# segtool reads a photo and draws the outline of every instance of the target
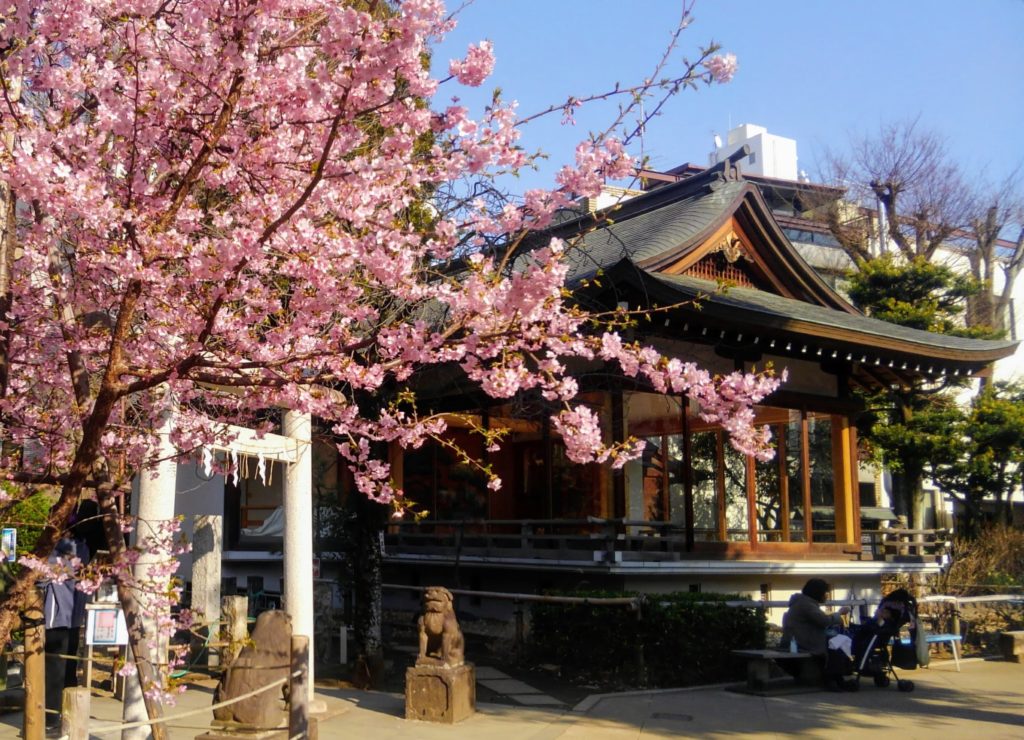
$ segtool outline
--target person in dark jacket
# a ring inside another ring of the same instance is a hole
[[[75,544],[75,555],[80,561],[82,566],[88,565],[96,552],[106,546],[97,503],[89,498],[81,502],[70,529]],[[85,593],[75,588],[74,595],[74,606],[69,634],[67,654],[79,658],[81,638],[86,621],[86,605],[91,598]],[[66,664],[64,687],[74,687],[78,685],[78,674],[79,660],[67,659]]]
[[[850,607],[844,605],[836,613],[828,614],[822,610],[821,605],[825,602],[829,587],[828,583],[821,579],[814,578],[807,581],[801,592],[792,596],[782,622],[783,629],[781,643],[781,648],[785,650],[789,649],[791,639],[795,639],[799,649],[811,653],[821,659],[826,684],[835,684],[842,688],[842,673],[833,667],[841,664],[846,660],[839,655],[831,656],[829,646],[829,637],[825,631],[832,627],[840,627],[843,623],[843,617],[850,612]]]
[[[784,649],[788,649],[791,638],[795,638],[799,649],[821,656],[825,656],[828,648],[828,640],[826,633],[827,628],[841,626],[843,622],[842,617],[850,612],[850,606],[841,607],[837,613],[829,614],[824,612],[820,606],[825,602],[829,587],[826,581],[816,578],[808,580],[801,592],[792,596],[789,603],[789,608],[782,619],[783,633],[781,645]]]
[[[62,582],[48,581],[43,584],[45,643],[45,688],[46,724],[49,730],[60,726],[61,704],[66,672],[66,660],[63,656],[67,654],[73,617],[75,594],[74,581],[70,578]],[[68,563],[75,555],[75,545],[70,539],[61,539],[56,546],[50,562],[64,561]]]

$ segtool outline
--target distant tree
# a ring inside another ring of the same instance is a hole
[[[952,392],[964,382],[947,378],[939,382],[894,386],[866,397],[867,410],[860,419],[861,438],[875,456],[891,470],[893,485],[893,502],[896,513],[906,517],[913,526],[920,526],[923,503],[923,482],[937,448],[947,449],[951,441],[946,438],[954,422],[959,423],[961,413]],[[947,267],[931,263],[919,257],[907,262],[889,255],[864,262],[848,275],[848,293],[856,306],[872,317],[917,329],[955,334],[980,333],[958,324],[958,318],[965,312],[967,299],[979,289],[971,277],[959,275]]]
[[[936,430],[929,469],[932,478],[943,492],[962,504],[963,513],[959,520],[961,534],[970,537],[978,534],[984,522],[982,505],[986,500],[996,503],[996,523],[1007,525],[1011,520],[1010,502],[1012,493],[1022,482],[1022,463],[1024,459],[1024,386],[1012,384],[993,384],[985,387],[973,400],[969,410],[956,409],[956,413],[947,415],[944,425]]]
[[[946,264],[974,277],[981,287],[970,299],[962,320],[968,325],[1005,329],[1010,296],[1024,261],[1024,201],[1017,170],[995,186],[974,175],[968,176],[949,157],[944,139],[920,126],[916,121],[883,124],[875,134],[854,139],[848,155],[829,154],[824,180],[847,189],[844,200],[825,200],[815,205],[814,215],[826,224],[856,265],[891,251],[907,262],[917,259]]]
[[[845,199],[814,203],[814,216],[825,223],[855,265],[849,284],[849,297],[869,315],[904,326],[942,333],[982,337],[998,337],[1006,330],[1009,301],[1024,260],[1024,204],[1016,171],[997,186],[986,185],[983,179],[967,175],[950,157],[944,140],[915,121],[884,124],[873,134],[854,139],[848,155],[830,154],[825,179],[846,189]],[[913,523],[920,523],[922,484],[934,457],[958,449],[954,430],[961,429],[972,412],[957,407],[952,398],[950,380],[890,389],[867,400],[869,410],[860,423],[864,440],[893,473],[894,506]],[[951,461],[945,474],[955,477]],[[965,501],[963,492],[950,494]],[[1015,232],[1016,240],[1005,238]]]
[[[979,328],[968,329],[963,322],[968,300],[982,290],[982,286],[970,276],[959,274],[948,266],[932,263],[918,256],[907,261],[889,255],[862,262],[850,277],[847,292],[854,304],[875,318],[911,328],[947,334],[965,334],[992,333]]]

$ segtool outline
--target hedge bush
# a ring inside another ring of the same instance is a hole
[[[593,679],[613,680],[632,684],[643,682],[653,686],[688,686],[742,678],[743,663],[731,657],[730,651],[739,648],[760,648],[765,646],[767,623],[763,609],[729,607],[721,602],[745,596],[681,592],[643,596],[639,613],[627,607],[588,605],[534,604],[531,611],[530,643],[534,660],[558,663],[565,672],[583,674]],[[579,591],[560,594],[595,598],[641,596],[636,593]]]

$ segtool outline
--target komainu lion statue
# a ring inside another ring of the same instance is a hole
[[[423,595],[424,613],[418,620],[419,642],[419,654],[415,665],[443,665],[449,667],[461,666],[464,662],[464,638],[457,621],[453,606],[453,595],[444,587],[428,587]]]
[[[236,698],[289,675],[292,628],[290,616],[282,610],[264,611],[258,616],[251,637],[252,644],[243,647],[235,659],[227,668],[215,691],[214,703]],[[215,719],[222,722],[233,722],[264,729],[278,726],[285,718],[284,706],[279,699],[283,696],[287,702],[288,683],[284,683],[281,689],[266,691],[214,710]]]

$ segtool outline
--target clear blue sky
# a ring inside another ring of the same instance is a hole
[[[684,32],[677,59],[713,39],[738,56],[740,70],[731,84],[683,92],[647,130],[645,150],[655,168],[666,169],[683,162],[705,163],[714,135],[741,123],[760,124],[775,134],[797,139],[800,168],[814,175],[826,148],[842,149],[852,134],[872,132],[882,122],[914,119],[947,139],[952,154],[970,173],[1000,180],[1024,160],[1024,0],[696,0],[691,28]],[[462,56],[467,44],[486,37],[494,43],[497,62],[494,75],[483,86],[487,99],[496,85],[527,114],[563,100],[639,80],[652,70],[681,14],[680,0],[477,0],[461,12],[459,26],[435,52],[435,68],[445,74],[449,58]],[[551,164],[541,177],[524,177],[523,186],[548,185],[554,167],[571,159],[574,143],[608,119],[609,111],[578,116],[574,129],[558,126],[559,115],[527,129],[523,142],[529,150],[540,148],[551,154]],[[463,94],[463,103],[480,104],[484,98]]]

